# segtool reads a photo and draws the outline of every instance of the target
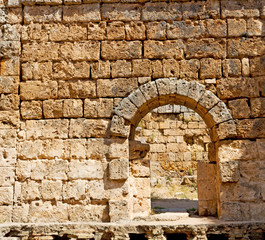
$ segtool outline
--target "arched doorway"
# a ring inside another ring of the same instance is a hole
[[[199,210],[200,215],[220,215],[219,177],[217,153],[218,149],[218,141],[224,139],[228,139],[236,135],[236,131],[235,124],[224,102],[223,102],[210,91],[206,90],[204,86],[195,81],[191,82],[174,78],[158,79],[143,85],[127,97],[123,99],[115,110],[110,129],[112,136],[129,140],[128,144],[124,144],[120,147],[129,152],[126,159],[122,158],[123,165],[129,164],[129,160],[132,159],[132,155],[142,155],[148,151],[148,147],[139,143],[134,143],[135,131],[140,121],[147,113],[160,106],[171,104],[175,104],[185,106],[197,112],[202,118],[210,130],[211,143],[211,157],[210,162],[198,166],[198,188]],[[147,178],[142,178],[136,179],[128,176],[129,180],[129,195],[127,201],[129,218],[133,218],[139,214],[146,215],[150,214],[151,207],[150,206],[150,187]]]

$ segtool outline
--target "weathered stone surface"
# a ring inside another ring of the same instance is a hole
[[[43,113],[45,118],[61,118],[63,115],[63,100],[54,100],[51,99],[43,101]]]
[[[116,115],[114,115],[111,122],[110,132],[112,136],[127,137],[129,136],[130,131],[130,127],[129,125],[125,125],[125,119]]]
[[[132,66],[131,62],[124,60],[118,60],[114,62],[111,62],[111,70],[112,78],[118,78],[127,77],[131,77],[132,73]]]
[[[44,180],[42,181],[41,190],[42,198],[45,200],[61,200],[62,198],[62,182],[57,180],[57,181]]]
[[[227,105],[223,102],[221,101],[211,109],[209,110],[208,114],[210,114],[215,124],[221,123],[230,120],[232,120],[232,117],[226,106]]]
[[[74,118],[83,117],[83,101],[78,99],[65,99],[63,103],[63,117]]]
[[[146,28],[144,24],[145,23],[132,21],[126,24],[125,25],[126,40],[144,40],[145,38],[145,32]]]
[[[241,71],[242,67],[241,66],[241,61],[238,59],[227,59],[222,62],[223,67],[223,75],[226,77],[237,77],[241,75]]]
[[[165,21],[161,21],[163,22],[152,22],[148,23],[147,28],[147,39],[164,40],[166,39],[166,32],[167,26]]]
[[[12,205],[13,201],[13,187],[0,187],[0,204],[3,205]]]
[[[125,31],[124,27],[125,27],[124,23],[119,21],[114,21],[116,22],[110,22],[107,27],[107,39],[110,40],[124,40],[125,38]]]
[[[240,174],[239,171],[239,162],[237,161],[229,161],[225,162],[220,162],[220,171],[221,181],[224,182],[238,182]]]
[[[0,93],[18,93],[18,84],[19,80],[18,77],[4,76],[0,76]]]
[[[91,68],[91,74],[93,79],[104,78],[110,78],[110,62],[108,61],[104,62],[102,61],[98,61],[98,62],[93,64]]]
[[[74,200],[78,201],[78,200],[82,199],[82,200],[86,198],[86,181],[84,180],[74,180],[76,181],[66,182],[63,186],[63,199],[66,200]]]
[[[264,76],[265,66],[265,57],[263,56],[259,57],[257,57],[250,59],[250,72],[252,76]]]
[[[132,76],[135,77],[147,77],[151,76],[151,64],[150,60],[145,59],[141,60],[136,59],[138,60],[132,60]]]
[[[125,119],[130,120],[128,121],[132,120],[136,113],[138,109],[137,108],[129,99],[130,98],[125,98],[120,102],[119,106],[116,107],[114,111],[117,115],[124,118]]]
[[[127,159],[113,159],[109,164],[109,178],[112,180],[126,180],[129,176],[129,164]]]
[[[22,79],[25,80],[47,80],[51,79],[52,73],[52,62],[45,62],[37,63],[39,62],[30,63],[32,62],[22,63]]]
[[[194,79],[198,78],[198,75],[200,67],[200,61],[196,59],[192,59],[190,60],[181,60],[180,63],[180,78],[189,78]]]
[[[164,77],[179,77],[179,62],[177,60],[173,59],[163,59],[163,72]]]
[[[231,109],[233,118],[238,118],[236,119],[244,118],[248,118],[250,115],[250,109],[247,101],[249,100],[245,98],[246,99],[238,99],[229,101],[229,108]]]
[[[202,58],[200,62],[201,66],[200,71],[200,77],[201,79],[210,78],[221,78],[222,74],[221,67],[221,60],[217,60],[210,58]]]
[[[62,19],[62,9],[61,7],[53,6],[25,6],[24,13],[24,20],[26,23],[35,22],[60,22]]]
[[[128,220],[129,218],[129,210],[128,201],[124,200],[110,200],[109,203],[109,211],[110,219],[112,222],[116,222],[124,220]]]
[[[23,101],[21,104],[21,115],[23,119],[41,119],[42,117],[42,102],[38,101]]]
[[[89,22],[88,25],[88,40],[105,40],[106,38],[106,22],[102,22],[98,23]]]
[[[208,33],[210,37],[226,37],[227,33],[227,25],[225,20],[215,19],[210,19],[206,20],[207,35]]]
[[[97,118],[104,117],[109,118],[112,116],[113,110],[113,99],[105,98],[101,98],[97,99],[85,99],[84,104],[84,117],[89,118]]]
[[[246,34],[246,21],[243,19],[229,19],[227,20],[228,28],[228,36],[233,37],[238,36],[242,36]]]
[[[0,181],[0,186],[3,187],[9,187],[13,185],[15,181],[14,176],[15,176],[15,172],[13,167],[0,167],[1,172]]]
[[[237,129],[238,137],[243,138],[263,138],[265,135],[265,127],[264,129],[265,123],[265,118],[258,118],[256,119],[250,119],[238,120],[237,123]]]
[[[24,41],[34,40],[39,41],[48,41],[49,37],[47,34],[47,32],[49,29],[49,24],[33,23],[28,24],[30,25],[24,25],[21,30],[22,31],[21,36],[21,40]]]
[[[20,102],[19,96],[15,94],[11,94],[5,95],[2,94],[0,98],[0,110],[7,111],[14,110],[18,110],[19,106],[19,102]]]

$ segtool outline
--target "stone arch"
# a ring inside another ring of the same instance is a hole
[[[200,165],[200,171],[206,176],[210,170],[212,179],[202,179],[203,185],[214,184],[215,199],[202,199],[201,204],[204,200],[205,204],[201,209],[201,213],[205,207],[206,209],[205,213],[207,216],[209,212],[213,212],[212,209],[220,216],[220,209],[219,176],[217,156],[218,146],[218,140],[231,139],[236,136],[236,125],[231,115],[224,102],[220,100],[217,96],[210,91],[205,89],[205,86],[195,81],[190,82],[185,80],[173,78],[162,78],[145,84],[141,86],[127,97],[123,99],[115,109],[111,124],[110,131],[113,138],[117,137],[121,140],[122,138],[127,141],[123,141],[119,149],[123,149],[123,152],[128,153],[128,157],[118,160],[122,169],[128,168],[132,145],[134,138],[136,128],[141,119],[149,112],[158,107],[169,104],[183,105],[193,110],[199,114],[205,122],[210,131],[210,135],[213,147],[212,152],[213,158],[210,163],[215,163],[215,167],[213,164]],[[113,160],[113,166],[117,164],[117,160]],[[215,207],[209,206],[215,201]],[[129,208],[129,215],[133,215],[131,210]],[[131,206],[130,200],[128,200],[128,206]],[[200,210],[200,196],[199,198],[199,212]],[[120,179],[125,180],[128,176]],[[133,146],[137,151],[137,146]],[[205,187],[201,185],[201,190]]]

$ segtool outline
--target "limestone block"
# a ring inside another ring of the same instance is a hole
[[[163,72],[162,61],[160,60],[154,60],[152,61],[151,62],[152,77],[154,78],[159,78],[164,77]]]
[[[113,159],[109,164],[109,178],[112,180],[126,180],[129,176],[129,164],[128,159]]]
[[[3,148],[10,148],[14,147],[15,149],[16,145],[16,133],[15,129],[6,129],[0,128],[0,147]]]
[[[78,119],[71,119],[70,124],[69,134],[70,138],[79,138],[94,137],[98,138],[99,137],[104,137],[108,136],[109,121],[108,120],[100,119],[88,119],[80,118]]]
[[[250,72],[252,76],[264,76],[265,67],[264,58],[265,60],[264,56],[260,56],[262,57],[257,57],[250,59]]]
[[[249,59],[247,58],[243,58],[242,61],[242,75],[245,76],[249,76],[250,72],[249,63]]]
[[[88,159],[103,160],[107,159],[106,158],[106,156],[109,151],[109,142],[107,139],[97,138],[92,138],[87,140],[86,155]]]
[[[147,77],[151,76],[151,64],[150,60],[146,59],[141,60],[136,59],[138,60],[132,60],[132,76],[135,77]]]
[[[226,104],[223,102],[221,101],[216,105],[210,110],[209,110],[208,114],[210,114],[212,119],[215,124],[221,123],[230,120],[232,120],[232,117],[230,113],[227,108]]]
[[[120,103],[114,110],[115,114],[116,114],[121,117],[130,121],[133,119],[136,114],[138,109],[129,99],[130,98],[124,98]]]
[[[139,141],[130,140],[129,143],[129,147],[130,151],[129,154],[129,159],[131,160],[135,159],[144,158],[149,150],[150,150],[150,145],[145,143],[142,143]]]
[[[45,118],[59,118],[63,117],[63,100],[54,100],[51,99],[43,101],[43,113]]]
[[[162,2],[158,3],[146,3],[142,11],[142,20],[147,21],[167,20],[180,20],[182,16],[181,11],[181,4],[179,3],[167,3]]]
[[[250,219],[252,220],[259,221],[263,221],[264,217],[263,213],[264,213],[265,208],[264,207],[264,203],[250,203],[250,208],[249,206],[250,210],[249,212],[250,214]]]
[[[238,160],[253,160],[258,159],[258,155],[256,142],[255,142],[248,140],[236,140],[232,141],[221,141],[218,150],[218,155],[220,162],[231,160],[229,161]]]
[[[68,211],[67,204],[62,203],[60,202],[56,202],[56,204],[52,204],[51,202],[45,201],[46,202],[38,201],[34,201],[30,204],[29,213],[29,222],[64,222],[68,221]]]
[[[45,200],[61,200],[62,198],[62,182],[57,180],[58,181],[44,180],[43,180],[41,184],[41,195],[44,201]]]
[[[174,59],[163,59],[163,73],[164,77],[179,77],[179,65],[178,61],[177,61]]]
[[[133,3],[127,4],[128,3],[123,4],[115,3],[104,3],[102,7],[102,18],[103,20],[120,21],[136,21],[140,20],[141,12],[140,5],[136,4],[131,4]]]
[[[106,22],[95,23],[91,22],[89,23],[88,24],[88,40],[105,40],[106,38]]]
[[[261,96],[265,96],[265,82],[264,77],[263,79],[262,77],[258,79],[259,81],[260,88],[261,94]]]
[[[184,57],[184,45],[182,40],[170,40],[162,41],[148,40],[144,42],[144,57],[147,58],[159,58],[163,59],[164,58],[168,58],[183,59]]]
[[[146,100],[148,101],[153,99],[157,97],[158,97],[158,93],[157,89],[156,84],[155,82],[152,82],[142,85],[139,89],[143,94]]]
[[[202,21],[176,21],[172,23],[167,23],[167,36],[169,39],[190,38],[194,38],[203,37],[201,36],[205,35],[206,29]]]
[[[13,77],[9,76],[0,76],[0,93],[18,93],[18,86],[19,78],[17,77],[11,76]]]
[[[212,216],[216,215],[217,206],[217,202],[214,200],[201,200],[203,201],[199,201],[199,215],[202,216]]]
[[[74,118],[83,117],[83,101],[79,99],[65,99],[63,103],[63,116],[65,117]]]
[[[146,101],[146,100],[142,92],[138,89],[137,90],[131,93],[128,97],[133,104],[138,108],[142,106]]]
[[[242,36],[246,34],[246,21],[243,19],[229,19],[227,20],[228,28],[228,36],[233,37],[238,36]]]
[[[134,178],[133,181],[133,196],[139,198],[150,198],[151,196],[150,178]]]
[[[129,159],[129,144],[127,139],[117,138],[112,138],[111,140],[110,138],[110,143],[108,157],[110,159]]]
[[[13,185],[15,181],[15,172],[13,167],[0,167],[1,174],[0,177],[0,187],[9,187]]]
[[[201,79],[210,78],[221,78],[222,74],[221,67],[221,60],[217,60],[210,58],[204,58],[200,60],[201,65],[200,72],[200,77]]]
[[[6,57],[11,58],[9,57],[16,56],[20,55],[21,49],[20,42],[18,41],[1,41],[0,45],[0,49],[1,51],[0,56],[1,58]]]
[[[227,25],[225,20],[215,19],[207,19],[206,22],[206,28],[207,34],[211,37],[226,37],[227,33]]]
[[[67,119],[48,119],[46,120],[27,120],[26,123],[26,138],[29,139],[42,139],[61,138],[68,138],[68,134],[69,120]]]
[[[96,41],[92,41],[88,40],[90,41],[77,42],[73,43],[69,42],[64,42],[60,47],[60,54],[62,58],[66,60],[82,61],[94,61],[99,60],[100,54],[100,43]]]
[[[132,21],[130,22],[125,24],[126,41],[127,40],[144,40],[145,38],[145,34],[146,28],[143,22],[137,21]]]
[[[221,181],[224,182],[238,182],[239,180],[240,173],[239,170],[239,162],[237,161],[231,161],[223,162],[223,161],[219,163],[220,169],[220,173]]]
[[[187,99],[185,105],[194,109],[197,104],[201,98],[205,93],[205,86],[201,84],[199,84],[195,81],[194,81],[190,83],[190,87],[188,91],[188,95],[189,99]]]
[[[75,24],[68,26],[60,24],[52,24],[54,25],[50,25],[50,32],[49,37],[51,41],[79,41],[86,40],[87,38],[87,31],[86,27]]]
[[[241,161],[239,167],[240,169],[240,173],[242,184],[245,186],[249,186],[247,185],[248,183],[250,188],[254,184],[253,189],[257,190],[257,181],[258,183],[261,179],[261,177],[260,177],[262,173],[261,168],[259,164],[259,161],[256,161],[254,158],[253,160]],[[251,197],[246,194],[243,195],[246,195],[241,197],[244,198],[255,198],[254,193]]]
[[[107,222],[109,218],[107,213],[108,209],[106,205],[70,205],[68,209],[69,215],[69,219],[70,221],[79,222]]]
[[[110,200],[109,203],[109,211],[110,221],[112,222],[116,222],[126,220],[130,219],[129,218],[129,205],[127,200]]]
[[[36,43],[38,42],[35,42],[31,43],[24,43],[22,53],[21,60],[26,62],[29,61],[44,61],[59,60],[59,45],[58,43],[50,42],[44,42]]]
[[[97,84],[97,91],[98,97],[122,97],[126,96],[131,92],[136,89],[137,89],[138,85],[137,78],[118,78],[114,79],[98,79]]]
[[[166,39],[166,33],[167,25],[165,21],[160,21],[162,22],[149,22],[147,26],[147,39],[164,40]]]
[[[15,57],[13,57],[9,59],[1,59],[1,75],[4,76],[10,76],[19,75],[20,73],[20,63],[19,58]]]
[[[9,110],[18,110],[19,106],[19,102],[20,102],[19,96],[15,94],[11,94],[5,95],[2,94],[0,98],[0,110],[8,111]]]
[[[82,180],[77,180],[75,181],[65,182],[63,186],[63,199],[66,200],[74,200],[78,201],[86,199],[86,181]]]
[[[87,118],[99,118],[97,117],[109,118],[112,116],[113,110],[113,99],[109,98],[101,98],[97,99],[85,99],[84,104],[84,117]]]
[[[102,163],[100,161],[92,160],[84,160],[80,161],[76,160],[72,160],[69,164],[69,168],[68,177],[70,179],[102,179],[104,174],[103,167]]]
[[[49,35],[47,34],[49,30],[49,26],[48,24],[34,23],[31,22],[30,24],[22,26],[21,32],[21,40],[24,41],[34,40],[39,41],[47,42],[49,38]]]
[[[170,80],[167,78],[161,78],[163,79],[159,79],[155,81],[156,85],[157,85],[157,89],[160,96],[167,95],[170,93]]]
[[[226,79],[217,80],[217,91],[218,95],[221,99],[225,99],[241,97],[255,97],[259,96],[259,89],[258,82],[256,79],[252,78],[224,78]]]
[[[226,57],[226,40],[222,39],[218,39],[208,38],[206,39],[198,40],[194,39],[190,39],[187,41],[186,58],[190,59],[191,58],[209,58],[209,57],[222,59]]]
[[[10,167],[15,165],[16,164],[17,154],[16,148],[11,148],[7,147],[3,148],[1,146],[0,151],[0,166],[3,167]]]
[[[125,38],[125,31],[124,27],[125,27],[124,23],[119,21],[113,21],[115,22],[110,22],[107,27],[107,39],[110,40],[124,40]]]
[[[21,82],[20,87],[20,91],[21,95],[20,95],[22,100],[39,100],[52,99],[57,97],[57,90],[58,86],[56,81],[41,82],[39,81],[28,81],[26,82]]]
[[[41,184],[35,181],[28,180],[28,181],[21,183],[21,199],[24,201],[28,201],[41,199]]]
[[[90,64],[87,62],[77,62],[73,63],[71,62],[62,61],[53,64],[53,77],[60,80],[65,79],[67,80],[72,79],[89,78],[90,76]]]
[[[70,139],[68,140],[70,155],[70,159],[86,159],[86,146],[87,142],[86,139]]]
[[[31,162],[29,161],[24,161],[18,160],[17,162],[16,171],[16,175],[19,180],[24,180],[30,178],[31,174]]]
[[[42,117],[42,102],[40,101],[23,101],[21,104],[21,115],[23,119],[41,119]]]
[[[94,81],[86,80],[80,81],[82,80],[78,81],[61,81],[59,82],[58,93],[59,98],[82,98],[95,97],[96,95],[96,84]]]
[[[257,139],[257,144],[259,155],[259,159],[261,160],[265,160],[265,140],[263,139]]]
[[[23,204],[21,205],[15,205],[13,206],[12,219],[13,222],[19,222],[24,223],[28,222],[28,218],[29,206],[28,204]]]
[[[236,125],[234,121],[233,120],[229,120],[229,121],[224,122],[218,125],[217,130],[216,128],[217,134],[217,136],[219,140],[225,139],[232,138],[236,137],[237,134],[236,129]]]
[[[238,137],[241,138],[253,138],[251,139],[258,138],[264,138],[265,134],[265,127],[264,129],[265,123],[265,118],[258,118],[254,119],[250,119],[238,120],[237,123],[237,129]]]
[[[1,222],[5,223],[6,222],[11,222],[12,220],[12,206],[0,206],[0,214]]]
[[[196,79],[198,78],[198,74],[200,67],[200,61],[196,59],[192,59],[190,60],[181,60],[180,63],[180,78],[189,78]]]
[[[234,58],[239,57],[253,57],[261,55],[261,53],[263,53],[265,49],[265,43],[264,39],[256,39],[248,38],[245,38],[241,39],[229,39],[227,42],[227,56],[230,57]]]
[[[63,21],[72,23],[73,22],[82,22],[99,21],[101,20],[100,11],[100,7],[98,3],[91,3],[91,4],[71,5],[63,6]]]
[[[7,111],[1,111],[0,118],[0,128],[4,128],[6,129],[15,127],[18,128],[20,123],[20,116],[19,111],[16,111],[11,110]]]
[[[1,14],[2,12],[4,17],[2,17],[0,21],[4,22],[8,21],[7,22],[11,24],[22,23],[23,19],[22,21],[22,9],[20,8],[10,8],[8,12],[7,13],[3,13],[1,10]]]
[[[104,78],[110,78],[110,62],[108,61],[99,61],[97,62],[93,64],[92,63],[91,70],[91,74],[93,79]]]
[[[165,144],[154,144],[150,145],[150,152],[158,152],[162,153],[166,151],[166,147]],[[171,144],[171,146],[169,145],[171,148],[172,146]]]
[[[116,60],[118,61],[111,62],[111,70],[112,78],[127,77],[131,77],[132,71],[132,66],[131,62],[124,60]]]
[[[134,160],[130,161],[130,170],[132,173],[134,177],[150,177],[150,162],[149,160],[145,160],[139,159],[141,160]]]
[[[263,27],[263,22],[259,21],[261,20],[255,19],[248,19],[247,22],[247,32],[246,32],[248,36],[261,36],[263,31],[262,29]]]
[[[87,194],[89,198],[96,200],[101,200],[106,199],[107,193],[108,191],[106,186],[106,189],[104,185],[105,185],[103,180],[90,180],[92,181],[87,181],[86,184],[87,193],[84,194]]]
[[[123,137],[127,138],[129,135],[130,131],[130,127],[129,125],[125,125],[125,119],[119,116],[115,115],[114,115],[111,122],[110,132],[112,136],[116,136]]]
[[[232,112],[232,116],[235,118],[239,119],[244,118],[248,118],[250,115],[250,109],[248,105],[248,99],[244,98],[245,99],[238,99],[229,101],[229,108],[230,108]]]
[[[44,142],[43,143],[43,150],[39,156],[39,158],[52,159],[56,158],[63,159],[69,159],[70,149],[68,149],[68,145],[66,144],[70,143],[66,141],[61,139],[53,139],[51,140],[47,140]],[[34,142],[35,142],[34,140],[33,144],[34,146]]]
[[[51,79],[52,73],[52,62],[44,62],[40,63],[36,62],[28,62],[22,64],[22,79],[25,80],[47,80]]]
[[[241,75],[241,69],[242,69],[241,65],[241,61],[238,59],[227,59],[222,62],[223,67],[223,73],[225,77],[237,77]]]
[[[142,56],[142,43],[139,41],[103,41],[101,44],[101,55],[103,59],[110,60],[129,59],[134,59],[143,57]]]

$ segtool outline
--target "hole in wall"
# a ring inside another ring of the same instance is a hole
[[[130,234],[129,235],[130,240],[147,240],[146,235],[144,234],[132,234],[134,233]]]
[[[227,234],[207,234],[207,239],[210,240],[228,240],[229,238]]]
[[[166,239],[169,240],[187,240],[187,235],[183,233],[169,233],[171,234],[166,234]]]

